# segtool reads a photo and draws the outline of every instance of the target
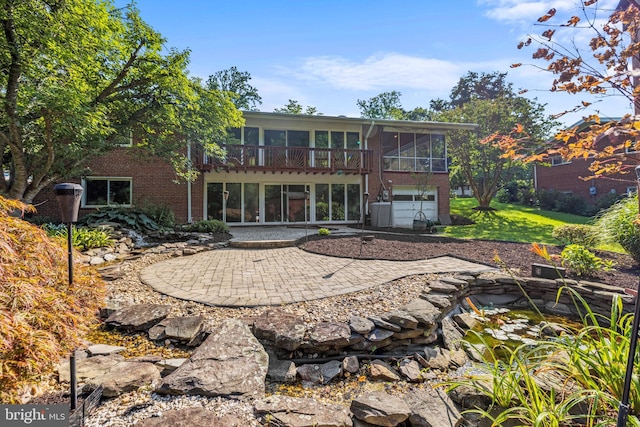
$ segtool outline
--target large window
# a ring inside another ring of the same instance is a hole
[[[394,132],[384,131],[382,138],[383,160],[385,170],[394,171],[410,171],[423,172],[427,171],[438,172],[446,172],[447,168],[445,139],[444,135],[438,134],[425,134],[401,132]]]
[[[126,178],[90,177],[83,179],[83,207],[96,207],[117,205],[120,206],[131,206],[132,202],[132,178]]]

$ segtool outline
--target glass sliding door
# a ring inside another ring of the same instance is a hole
[[[266,184],[265,187],[265,212],[264,214],[265,222],[269,223],[278,222],[282,221],[282,185],[274,185]]]
[[[284,206],[286,207],[286,217],[288,222],[304,222],[306,217],[308,220],[308,210],[305,218],[306,195],[305,192],[307,186],[298,184],[299,185],[284,185],[285,190],[283,193],[285,200]]]
[[[360,221],[361,217],[360,194],[360,184],[347,184],[347,221]]]
[[[223,183],[207,183],[207,219],[223,220]]]
[[[226,202],[226,216],[225,221],[233,223],[242,222],[242,191],[241,193],[242,183],[226,183],[226,189],[229,193],[228,199]]]
[[[259,183],[244,183],[244,200],[243,204],[244,208],[244,213],[243,217],[245,222],[259,222]]]
[[[315,221],[330,221],[330,203],[329,184],[315,184]]]
[[[345,184],[331,184],[331,219],[340,221],[341,220],[345,220]]]

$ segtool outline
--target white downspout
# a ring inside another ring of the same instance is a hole
[[[189,224],[193,223],[192,210],[192,190],[191,181],[189,178],[187,181],[187,216]],[[192,167],[191,160],[191,144],[189,141],[187,144],[187,156],[190,169]]]
[[[369,138],[371,134],[375,124],[375,120],[372,120],[369,128],[364,138],[364,150],[368,149],[368,138]],[[364,193],[369,193],[369,174],[365,174],[365,186]],[[364,212],[365,216],[369,213],[368,204],[364,206]]]

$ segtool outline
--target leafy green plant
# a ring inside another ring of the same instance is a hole
[[[97,312],[102,303],[105,291],[104,283],[93,268],[74,266],[74,284],[68,285],[67,247],[57,239],[51,240],[44,230],[16,217],[13,213],[28,210],[25,204],[0,197],[0,293],[0,401],[4,403],[17,403],[19,388],[52,372],[54,365],[80,345],[90,326],[97,321]]]
[[[139,210],[127,208],[103,208],[78,220],[79,224],[93,227],[104,224],[111,223],[115,223],[127,228],[141,232],[156,231],[160,229],[159,224],[143,212]]]
[[[157,204],[149,202],[143,202],[142,206],[140,207],[140,211],[146,215],[158,224],[162,228],[173,228],[175,224],[175,215],[173,211],[168,204],[164,203]]]
[[[229,233],[229,226],[225,222],[218,220],[203,220],[184,226],[182,230],[192,232],[213,233]]]
[[[580,276],[592,276],[599,271],[603,270],[607,271],[612,269],[614,265],[612,261],[605,261],[598,257],[583,246],[575,244],[568,245],[561,253],[560,256],[563,265],[576,274]]]
[[[514,349],[500,345],[491,347],[481,334],[476,334],[481,345],[475,350],[483,349],[484,363],[474,369],[474,374],[443,383],[451,390],[463,386],[469,387],[487,398],[490,403],[487,407],[477,407],[470,409],[466,413],[475,413],[492,421],[492,425],[497,426],[507,423],[514,425],[547,426],[552,427],[573,425],[576,420],[582,421],[592,417],[594,413],[582,414],[583,403],[591,397],[591,393],[570,388],[570,383],[559,382],[555,387],[547,387],[542,375],[560,364],[540,355],[552,353],[551,343],[541,341],[534,346],[520,345]]]
[[[319,228],[318,230],[318,234],[321,236],[326,236],[330,235],[330,230],[326,228]]]
[[[562,245],[576,244],[591,248],[595,247],[599,242],[599,238],[598,229],[592,225],[584,224],[565,224],[554,227],[552,233],[552,237],[560,241]]]
[[[81,251],[83,251],[94,248],[108,247],[113,246],[114,242],[107,232],[100,229],[85,227],[79,227],[72,226],[72,243],[73,247]],[[67,240],[67,236],[68,230],[66,225],[62,224],[57,225],[48,223],[42,226],[49,237],[64,239],[65,243]]]
[[[638,194],[621,200],[602,212],[596,221],[595,225],[600,229],[603,236],[606,240],[620,244],[622,247],[635,261],[640,263],[640,227],[636,221],[638,213]]]

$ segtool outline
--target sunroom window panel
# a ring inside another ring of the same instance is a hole
[[[244,130],[244,145],[250,145],[255,146],[259,145],[259,128],[255,127],[245,127]]]
[[[400,133],[400,140],[399,153],[400,157],[415,157],[415,148],[414,133]]]
[[[331,135],[331,148],[342,149],[343,149],[345,144],[344,143],[345,139],[344,132],[333,132],[332,130]]]
[[[383,138],[382,145],[383,153],[384,157],[397,157],[399,152],[398,147],[398,136],[396,132],[383,132]]]
[[[289,130],[291,131],[287,131],[287,145],[290,147],[309,147],[309,140],[310,140],[308,131],[293,131]]]
[[[428,158],[431,156],[430,143],[430,134],[417,134],[416,137],[416,157],[421,158]]]
[[[350,149],[360,149],[359,133],[357,132],[347,132],[347,148]]]
[[[286,130],[264,130],[264,142],[265,146],[282,146],[282,147],[286,146]]]

